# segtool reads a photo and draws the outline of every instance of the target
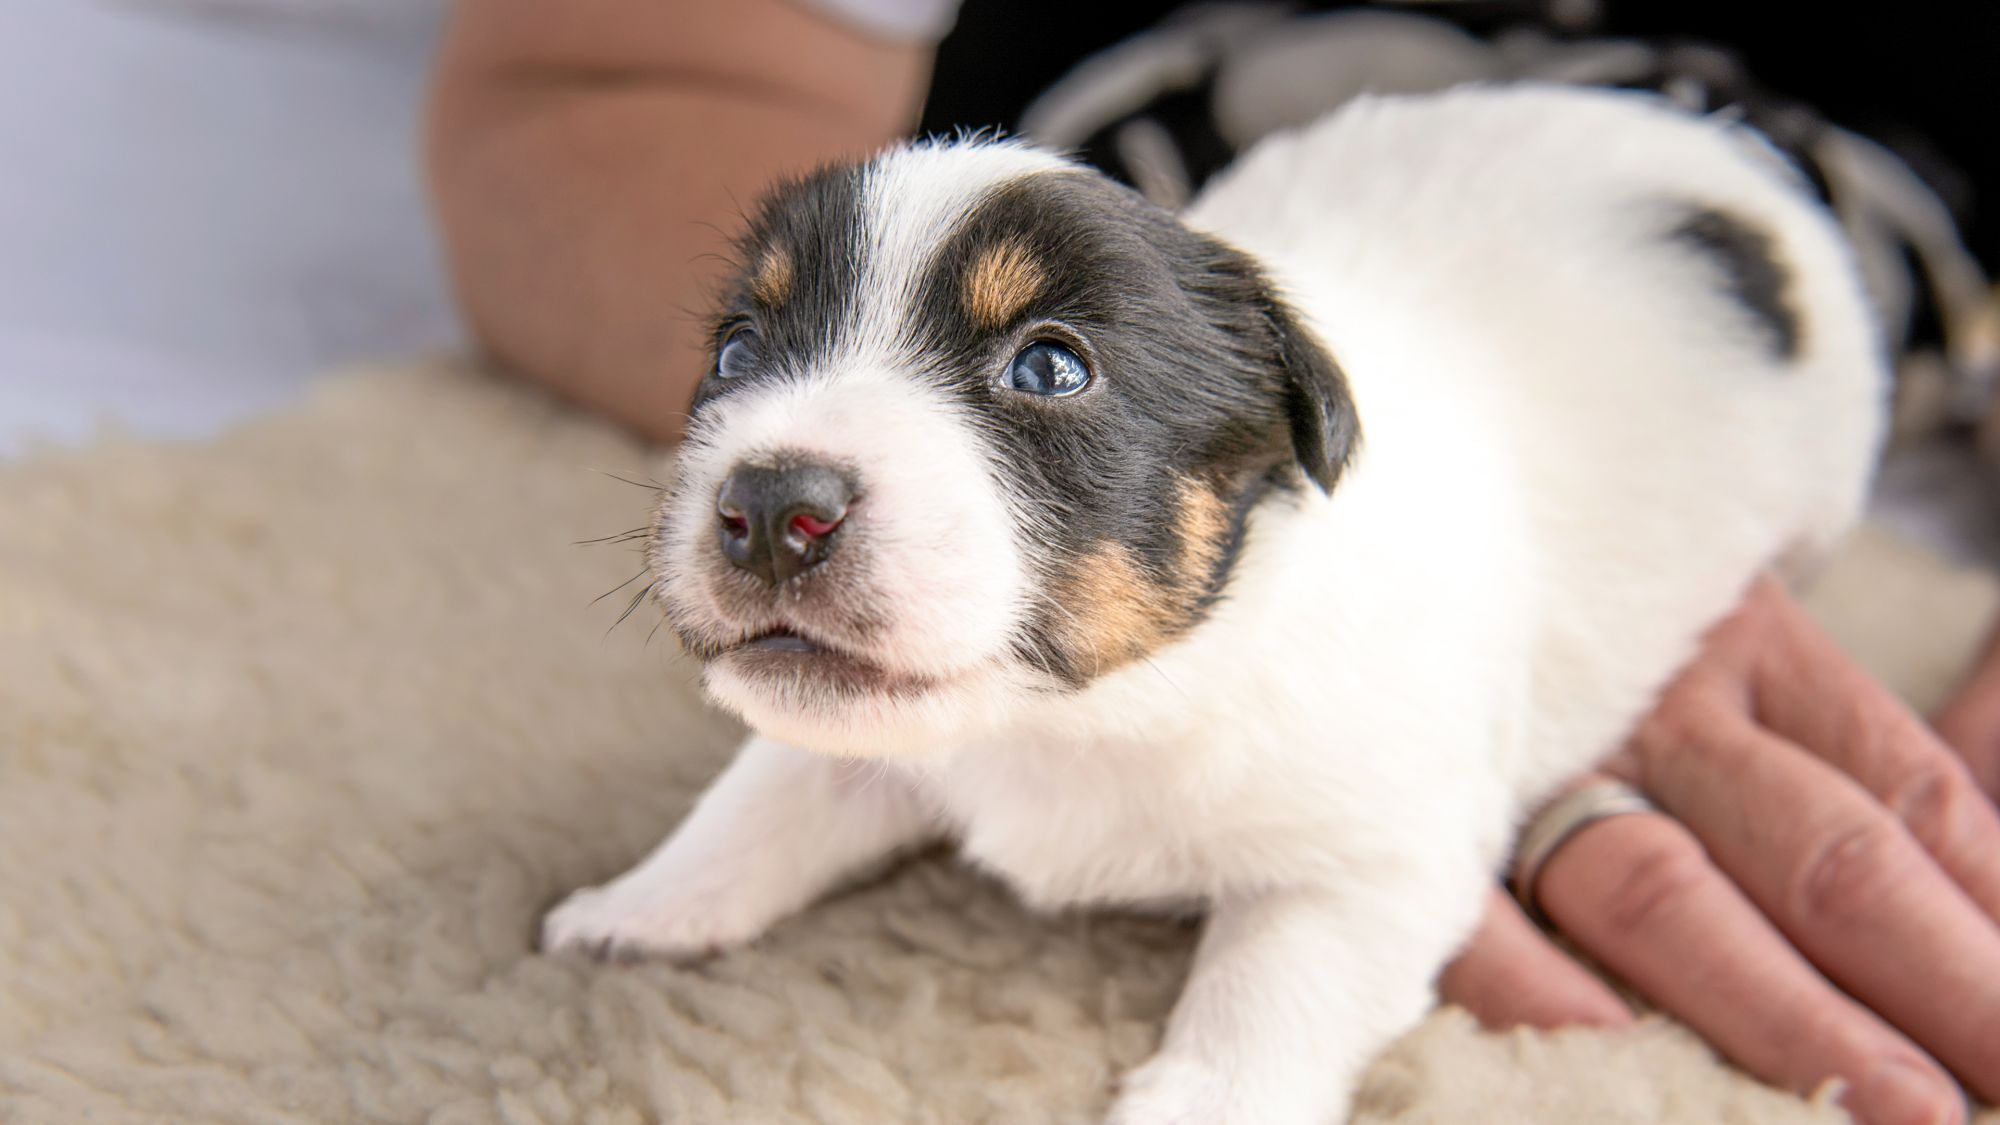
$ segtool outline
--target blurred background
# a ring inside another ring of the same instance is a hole
[[[425,86],[447,0],[8,0],[0,20],[0,67],[10,91],[0,109],[0,460],[46,443],[78,444],[106,425],[147,435],[191,439],[292,400],[306,383],[343,364],[465,346],[441,271],[416,157]],[[1250,26],[1308,8],[1360,9],[1401,20],[1430,20],[1495,50],[1476,59],[1437,37],[1401,54],[1381,48],[1407,31],[1323,24],[1329,52],[1293,60],[1222,31],[1123,56],[1127,74],[1159,74],[1160,59],[1199,41],[1199,79],[1161,78],[1143,104],[1100,105],[1085,83],[1060,81],[1081,61],[1184,7],[1180,4],[1088,5],[970,0],[943,46],[922,127],[1022,126],[1081,151],[1161,196],[1192,190],[1243,138],[1244,120],[1308,87],[1323,102],[1354,91],[1314,86],[1314,75],[1341,72],[1352,87],[1425,86],[1471,66],[1474,76],[1564,76],[1668,90],[1704,109],[1741,112],[1780,135],[1802,120],[1834,123],[1881,144],[1956,222],[1957,249],[1992,273],[2000,253],[2000,171],[1992,138],[2000,102],[1995,5],[1981,0],[1840,6],[1753,5],[1712,0],[1442,0],[1356,5],[1209,4],[1195,14],[1209,27]],[[1965,557],[2000,559],[1988,477],[1975,452],[1988,391],[1932,363],[1931,399],[1883,478],[1883,512],[1904,530]],[[1877,254],[1905,277],[1903,327],[1914,349],[1951,358],[1925,261],[1898,233]],[[1171,175],[1133,155],[1163,138],[1174,153]],[[1600,52],[1595,45],[1628,38],[1649,45],[1646,57]],[[1695,40],[1724,50],[1678,50]]]
[[[18,454],[36,441],[81,441],[103,422],[147,434],[190,438],[291,399],[305,381],[340,363],[456,346],[458,335],[432,241],[415,154],[426,71],[445,5],[431,0],[8,0],[0,19],[0,66],[8,95],[0,100],[0,457]]]

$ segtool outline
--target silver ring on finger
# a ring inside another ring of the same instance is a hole
[[[1518,838],[1508,880],[1511,893],[1532,920],[1547,928],[1552,924],[1540,907],[1536,891],[1541,872],[1563,845],[1591,824],[1620,815],[1660,811],[1642,792],[1624,783],[1608,778],[1597,778],[1578,786],[1545,805],[1532,819]]]

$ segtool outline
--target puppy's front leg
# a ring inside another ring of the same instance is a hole
[[[541,948],[550,952],[583,951],[602,956],[655,955],[674,958],[701,957],[753,939],[777,920],[805,906],[841,879],[898,849],[924,840],[934,829],[934,821],[907,781],[876,764],[815,755],[760,738],[751,738],[671,836],[635,868],[607,885],[576,892],[544,919]]]
[[[1109,1118],[1111,1125],[1328,1125],[1346,1120],[1348,1100],[1361,1069],[1388,1040],[1418,1020],[1431,1001],[1431,979],[1451,948],[1452,937],[1406,924],[1423,905],[1384,893],[1361,898],[1315,890],[1287,890],[1220,902],[1209,917],[1192,970],[1157,1055],[1127,1076]]]

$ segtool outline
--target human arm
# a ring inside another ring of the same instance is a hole
[[[468,326],[483,349],[503,366],[656,440],[676,437],[708,344],[703,314],[749,206],[772,181],[830,162],[858,158],[896,139],[914,125],[934,54],[929,44],[875,39],[789,0],[669,0],[665,2],[557,4],[542,0],[469,0],[456,6],[440,50],[425,153],[448,264]]]

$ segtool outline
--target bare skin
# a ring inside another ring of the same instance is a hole
[[[1982,654],[1950,698],[1933,717],[1933,726],[1944,739],[1959,752],[1976,779],[1987,793],[2000,797],[2000,625],[1996,625],[1988,637]]]
[[[1668,814],[1618,817],[1581,831],[1546,866],[1540,886],[1543,904],[1568,940],[1763,1079],[1804,1092],[1837,1075],[1850,1083],[1845,1102],[1868,1125],[1963,1121],[1965,1109],[1951,1074],[1988,1100],[2000,1099],[2000,729],[2000,636],[1932,731],[1836,649],[1778,586],[1760,581],[1606,771],[1646,790]],[[707,345],[700,319],[747,204],[777,177],[864,155],[900,137],[914,123],[932,59],[927,47],[876,42],[783,0],[670,0],[648,4],[555,5],[543,0],[479,0],[458,5],[439,67],[428,153],[436,203],[462,305],[477,337],[498,363],[656,440],[676,437]],[[1444,995],[1494,1025],[1624,1024],[1633,1016],[1620,999],[1497,892],[1480,931],[1440,982]]]
[[[705,360],[705,312],[747,208],[773,181],[828,163],[862,158],[906,133],[916,121],[933,54],[929,47],[873,41],[784,0],[702,0],[573,4],[534,0],[483,0],[457,5],[439,59],[427,146],[434,201],[461,307],[480,343],[499,364],[654,439],[674,439]]]

